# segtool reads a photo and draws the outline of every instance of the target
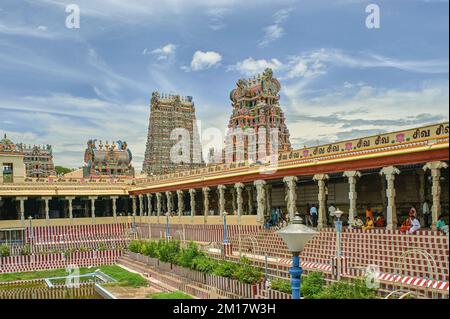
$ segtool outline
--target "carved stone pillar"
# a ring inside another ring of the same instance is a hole
[[[326,189],[325,184],[329,177],[327,174],[316,174],[313,178],[314,181],[317,181],[319,189],[318,200],[319,204],[318,213],[318,229],[320,229],[324,228],[327,224],[327,218],[326,211],[327,213],[326,204]]]
[[[431,171],[432,183],[432,207],[431,211],[432,215],[432,223],[431,228],[436,231],[436,224],[438,220],[439,215],[441,211],[441,201],[440,203],[441,188],[440,183],[441,169],[449,167],[447,163],[439,161],[430,162],[426,163],[423,168],[425,171],[429,169]]]
[[[264,218],[266,221],[266,218],[270,217],[272,206],[272,185],[268,184],[267,183],[265,187],[266,195],[266,205],[265,218]]]
[[[68,212],[70,221],[72,224],[73,218],[73,200],[76,198],[74,197],[69,196],[65,198],[68,202]]]
[[[248,197],[248,209],[247,214],[250,215],[253,213],[253,185],[252,187],[251,185],[246,188]]]
[[[399,174],[400,170],[393,166],[385,167],[380,171],[380,174],[384,175],[386,179],[387,183],[386,195],[387,199],[387,203],[386,214],[387,224],[386,229],[390,230],[394,230],[397,226],[397,216],[395,200],[396,193],[395,188],[395,175]]]
[[[195,196],[196,190],[194,189],[189,189],[190,199],[190,203],[191,209],[190,214],[191,212],[191,222],[193,222],[195,214],[196,206]]]
[[[16,201],[17,199],[19,202],[19,208],[20,218],[22,226],[25,226],[25,205],[24,207],[25,200],[29,199],[26,197],[16,197]]]
[[[167,207],[167,213],[171,213],[173,209],[172,192],[170,191],[166,191]]]
[[[134,215],[132,214],[136,215],[137,208],[136,197],[134,195],[130,196],[130,197],[132,201],[132,210],[131,214]]]
[[[159,224],[159,218],[161,215],[162,207],[161,200],[162,194],[158,192],[157,194],[156,192],[157,206],[157,221]]]
[[[143,195],[139,194],[137,198],[138,198],[139,202],[139,223],[142,223],[142,218],[144,213],[143,200]]]
[[[226,186],[224,185],[218,185],[217,190],[218,188],[219,201],[218,205],[219,215],[221,216],[225,210],[225,194]]]
[[[232,199],[232,214],[236,214],[235,213],[237,209],[236,200],[236,190],[233,188],[231,188],[230,193],[231,191]]]
[[[91,202],[91,213],[92,223],[96,224],[95,223],[95,202],[98,197],[96,196],[90,196],[89,198]]]
[[[204,187],[202,188],[204,203],[204,221],[205,225],[207,223],[207,219],[209,212],[209,194],[210,188],[208,187]]]
[[[184,211],[184,191],[182,190],[177,190],[178,214],[180,221]]]
[[[244,186],[244,184],[242,183],[237,183],[234,185],[235,191],[236,189],[237,205],[238,226],[239,225],[241,224],[241,218],[243,211],[243,200],[242,193]]]
[[[257,193],[256,197],[257,205],[257,222],[261,224],[264,224],[264,219],[265,211],[267,206],[266,201],[266,193],[265,188],[266,182],[263,180],[258,180],[254,182],[254,183]]]
[[[116,222],[117,219],[117,206],[116,202],[118,198],[118,196],[111,196],[110,198],[112,202],[112,209],[113,217]]]
[[[152,194],[146,194],[147,198],[147,216],[151,216],[152,214],[153,207],[152,204]]]
[[[283,178],[283,181],[286,185],[287,186],[285,198],[288,213],[291,221],[294,219],[296,211],[296,202],[297,198],[296,189],[298,179],[297,176],[287,176]]]
[[[356,209],[357,201],[357,197],[356,184],[357,180],[361,175],[362,174],[358,171],[345,171],[342,175],[348,178],[349,188],[349,215],[348,220],[349,228],[351,229],[354,222],[354,218],[357,211]]]
[[[50,218],[49,213],[49,201],[53,198],[51,197],[41,197],[41,198],[44,202],[44,207],[46,223],[48,223],[48,222]]]

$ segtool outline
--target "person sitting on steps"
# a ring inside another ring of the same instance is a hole
[[[371,217],[367,217],[366,219],[366,223],[362,228],[363,231],[369,230],[374,228],[374,223]]]

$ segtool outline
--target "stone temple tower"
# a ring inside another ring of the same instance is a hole
[[[273,77],[273,73],[271,69],[267,68],[261,76],[261,74],[249,79],[240,79],[237,83],[236,88],[231,91],[230,96],[232,103],[233,110],[228,125],[228,131],[225,143],[224,153],[229,154],[224,157],[225,161],[263,161],[267,158],[260,158],[262,153],[268,155],[276,154],[275,146],[278,152],[291,151],[290,135],[285,122],[285,116],[279,104],[279,93],[281,86],[278,80]],[[240,135],[244,137],[237,138],[236,131],[245,132]]]
[[[159,92],[153,92],[151,100],[149,124],[145,156],[143,164],[143,172],[149,175],[155,175],[169,173],[179,170],[199,167],[205,165],[202,158],[201,147],[198,129],[196,123],[195,109],[192,97],[190,96],[183,97],[179,95],[160,94]],[[180,149],[175,146],[183,139],[185,147]]]

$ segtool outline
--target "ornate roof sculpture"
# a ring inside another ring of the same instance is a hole
[[[84,159],[85,165],[83,169],[83,177],[102,176],[127,176],[134,177],[134,169],[131,163],[132,159],[133,159],[131,151],[129,150],[125,141],[118,140],[118,141],[111,144],[107,141],[104,145],[100,139],[98,147],[96,146],[97,139],[87,141],[87,147],[85,151]]]
[[[20,144],[23,149],[25,155],[24,160],[26,167],[28,177],[34,177],[43,178],[56,175],[56,173],[53,161],[53,157],[52,146],[48,144],[46,145],[27,145]]]
[[[231,91],[230,98],[232,102],[233,110],[228,126],[229,132],[225,144],[225,151],[229,148],[233,147],[233,162],[238,160],[236,153],[238,149],[243,149],[243,160],[259,160],[264,161],[266,160],[258,157],[260,153],[257,144],[251,152],[249,148],[249,143],[253,133],[249,133],[253,128],[255,137],[258,136],[259,132],[262,128],[266,130],[266,152],[267,156],[271,156],[274,143],[271,142],[271,130],[277,130],[278,140],[278,152],[282,152],[291,150],[290,135],[285,123],[285,119],[284,114],[279,104],[281,86],[278,80],[273,77],[273,71],[268,67],[263,73],[249,79],[239,79],[236,84],[236,88]],[[244,137],[244,143],[243,148],[236,144],[236,137],[232,138],[229,136],[236,133],[236,129],[242,129],[245,136],[247,131],[248,137]]]
[[[22,144],[17,144],[13,143],[10,139],[8,139],[6,134],[5,132],[4,137],[1,141],[0,139],[0,152],[9,153],[23,153],[23,148]]]

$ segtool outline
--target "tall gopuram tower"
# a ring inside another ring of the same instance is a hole
[[[183,97],[179,95],[160,94],[159,92],[152,92],[148,133],[145,156],[143,164],[143,172],[149,175],[155,175],[168,173],[180,170],[204,166],[201,150],[200,138],[196,122],[195,109],[192,97],[190,96]],[[184,148],[177,148],[182,139]]]
[[[279,93],[281,86],[278,80],[273,77],[273,73],[271,69],[267,68],[263,73],[249,79],[241,79],[237,81],[237,87],[231,91],[230,96],[232,103],[233,111],[228,126],[227,136],[225,142],[225,161],[231,161],[230,154],[232,154],[232,161],[252,160],[255,161],[263,161],[267,158],[260,158],[263,156],[268,156],[276,152],[275,147],[281,152],[291,150],[290,136],[285,121],[284,114],[279,104]],[[241,137],[235,132],[244,132]],[[260,147],[265,147],[265,153]]]

